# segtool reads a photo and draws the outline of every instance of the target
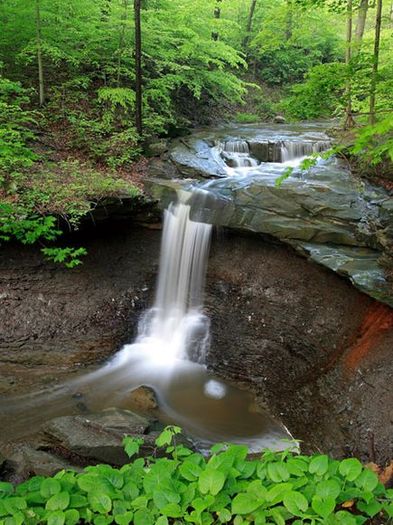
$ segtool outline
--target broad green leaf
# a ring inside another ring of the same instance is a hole
[[[290,477],[290,474],[285,464],[283,463],[275,462],[277,463],[269,463],[267,466],[267,471],[268,475],[272,481],[276,483],[283,482],[287,481]]]
[[[42,496],[46,498],[49,498],[54,495],[60,493],[62,489],[59,481],[55,479],[51,478],[46,478],[48,479],[43,480],[40,487],[40,491]]]
[[[68,525],[76,525],[78,524],[80,520],[80,516],[78,511],[75,509],[70,509],[65,511],[65,524]]]
[[[341,492],[341,488],[338,482],[332,479],[328,479],[330,480],[326,480],[319,482],[316,486],[316,494],[323,499],[330,498],[336,499]]]
[[[154,525],[154,520],[149,510],[145,509],[140,509],[135,512],[134,517],[134,525]]]
[[[341,525],[357,525],[357,523],[356,518],[349,513],[349,512],[344,511],[340,511],[336,513],[335,512],[335,517],[338,524]]]
[[[336,499],[328,496],[324,498],[319,495],[315,495],[312,499],[312,507],[315,512],[320,516],[326,519],[328,516],[334,512],[336,505]]]
[[[202,472],[199,478],[198,483],[199,489],[203,495],[209,493],[213,495],[217,495],[223,487],[225,483],[226,477],[224,473],[220,471],[209,468]]]
[[[118,525],[129,525],[133,523],[133,513],[130,511],[120,515],[116,515],[114,519],[115,523]],[[157,525],[158,521],[157,521],[156,525]]]
[[[361,473],[363,469],[362,465],[358,459],[354,458],[349,458],[342,461],[339,466],[339,473],[344,477],[350,481],[354,481]]]
[[[368,469],[364,469],[360,475],[356,478],[355,483],[358,487],[365,491],[373,491],[377,486],[379,482],[377,475],[375,473]]]
[[[52,511],[61,510],[65,510],[68,506],[70,502],[70,495],[66,492],[63,491],[59,493],[52,496],[47,502],[45,508],[48,510]]]
[[[101,514],[105,514],[109,512],[112,508],[112,502],[109,496],[105,494],[98,492],[90,492],[88,495],[88,500],[92,510]]]
[[[301,516],[307,510],[308,506],[308,502],[304,495],[299,492],[293,491],[289,491],[284,494],[283,501],[285,508],[295,516]]]
[[[250,493],[243,493],[236,495],[232,502],[232,509],[231,507],[232,514],[238,514],[242,515],[249,514],[256,510],[256,509],[262,505],[262,501],[257,498],[254,494]]]
[[[324,455],[318,455],[320,456],[315,456],[311,461],[309,465],[309,472],[312,474],[317,474],[318,476],[322,476],[327,472],[329,464],[329,461],[328,456]]]
[[[49,513],[47,519],[47,524],[50,525],[64,525],[65,523],[65,513],[61,511],[55,511]]]

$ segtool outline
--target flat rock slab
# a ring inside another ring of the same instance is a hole
[[[110,409],[100,413],[83,416],[66,416],[53,419],[43,426],[42,432],[43,436],[43,447],[52,450],[65,457],[94,460],[115,465],[124,465],[128,460],[122,443],[124,436],[137,436],[146,438],[146,442],[142,449],[142,454],[152,452],[154,445],[155,433],[152,440],[148,435],[154,421],[143,417],[126,410]]]

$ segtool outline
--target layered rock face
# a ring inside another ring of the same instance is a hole
[[[272,125],[262,130],[255,126],[232,129],[204,130],[174,142],[166,159],[152,164],[152,174],[161,178],[148,182],[150,191],[164,202],[173,197],[173,179],[178,179],[178,187],[186,188],[193,184],[183,177],[195,179],[208,178],[210,182],[198,183],[208,194],[195,203],[195,218],[230,228],[269,234],[291,245],[311,259],[350,279],[358,288],[381,301],[393,306],[393,286],[386,279],[380,260],[381,256],[391,249],[393,226],[393,198],[384,190],[354,178],[343,163],[336,159],[319,160],[315,166],[303,172],[297,165],[302,157],[325,150],[329,145],[329,137],[321,131],[321,124],[298,127]],[[288,168],[293,170],[289,177],[277,184]],[[171,182],[164,180],[169,175]]]

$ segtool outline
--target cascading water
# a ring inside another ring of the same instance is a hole
[[[281,162],[284,163],[294,160],[303,158],[312,155],[316,153],[320,153],[328,149],[331,145],[329,141],[308,142],[286,141],[282,141],[280,145],[281,155]]]
[[[258,165],[257,160],[251,157],[249,147],[247,141],[241,140],[230,140],[232,141],[227,141],[221,144],[223,158],[224,158],[228,166],[233,168],[254,167]]]
[[[203,362],[207,345],[209,340],[209,319],[201,313],[202,301],[202,294],[208,255],[211,231],[212,225],[190,221],[190,206],[184,202],[184,193],[177,203],[171,203],[169,207],[165,212],[157,295],[154,307],[147,313],[140,325],[140,332],[137,342],[142,342],[148,345],[152,345],[159,358],[164,361],[179,358],[188,358],[194,361]]]

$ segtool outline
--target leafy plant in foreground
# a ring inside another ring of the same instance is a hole
[[[0,483],[0,524],[9,525],[35,524],[64,525],[75,525],[79,523],[108,524],[162,525],[194,523],[200,525],[230,523],[236,525],[251,523],[284,525],[288,523],[295,525],[305,524],[352,525],[367,523],[371,517],[378,516],[379,521],[393,517],[393,490],[387,490],[379,481],[375,473],[366,469],[355,457],[338,461],[323,455],[308,456],[295,454],[289,451],[279,452],[265,451],[259,459],[248,459],[248,450],[246,446],[218,444],[212,447],[210,456],[206,457],[181,445],[171,444],[173,437],[181,431],[178,427],[167,427],[156,442],[157,446],[165,446],[168,457],[137,458],[119,469],[106,465],[88,467],[81,473],[63,470],[51,478],[37,476],[15,487],[8,483]],[[137,455],[142,441],[126,437],[124,443],[126,452],[132,457]]]

